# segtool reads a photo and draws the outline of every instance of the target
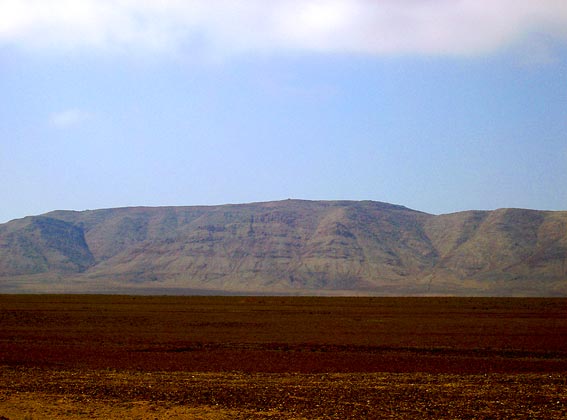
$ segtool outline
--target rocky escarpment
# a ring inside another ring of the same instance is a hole
[[[13,221],[0,226],[0,286],[33,288],[36,283],[48,278],[79,291],[123,289],[134,292],[138,288],[171,291],[206,289],[221,292],[276,293],[432,294],[567,295],[567,213],[514,209],[491,211],[473,211],[437,216],[390,204],[375,202],[286,200],[275,202],[199,207],[122,208],[78,212],[60,211]]]
[[[84,271],[95,264],[95,259],[91,253],[85,240],[83,230],[71,223],[48,217],[38,216],[40,217],[30,217],[0,226],[0,273],[4,276],[8,276],[43,273],[53,271],[64,273],[79,273]]]

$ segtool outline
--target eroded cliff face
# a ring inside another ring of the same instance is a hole
[[[79,273],[84,271],[95,264],[95,260],[86,243],[82,229],[71,223],[48,217],[40,216],[36,217],[29,217],[0,226],[0,276],[12,276],[43,273],[54,271],[65,273]]]
[[[567,294],[567,212],[545,212],[529,210],[506,209],[489,212],[474,211],[438,216],[430,215],[400,206],[376,202],[286,200],[276,202],[200,207],[127,208],[74,212],[60,211],[10,222],[0,226],[0,289],[3,279],[22,278],[28,286],[37,278],[56,275],[60,281],[73,280],[78,288],[96,285],[99,292],[107,287],[143,287],[216,290],[220,292],[309,293],[444,294],[501,294],[556,295]]]

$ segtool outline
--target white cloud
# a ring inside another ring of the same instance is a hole
[[[92,116],[88,112],[78,109],[73,108],[54,113],[50,115],[49,120],[49,124],[54,127],[63,129],[78,125],[88,120]]]
[[[91,48],[106,50],[128,51],[132,49],[158,51],[180,51],[196,46],[222,54],[235,54],[253,51],[271,52],[280,50],[380,54],[414,53],[423,54],[472,55],[487,53],[509,45],[534,33],[545,34],[550,37],[567,41],[567,1],[561,0],[254,0],[0,0],[0,43],[29,48],[69,50]]]

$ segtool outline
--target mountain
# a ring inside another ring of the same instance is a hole
[[[318,201],[287,200],[274,202],[212,206],[102,209],[85,211],[57,211],[0,224],[0,292],[28,292],[181,293],[268,293],[382,295],[440,295],[567,296],[567,213],[517,209],[502,209],[494,211],[469,211],[444,215],[433,215],[390,204],[370,201]]]

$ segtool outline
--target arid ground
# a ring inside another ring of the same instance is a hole
[[[0,419],[80,419],[84,418],[195,419],[316,419],[379,418],[560,419],[567,418],[567,299],[449,298],[359,298],[269,297],[167,297],[72,295],[4,295],[0,297]]]

